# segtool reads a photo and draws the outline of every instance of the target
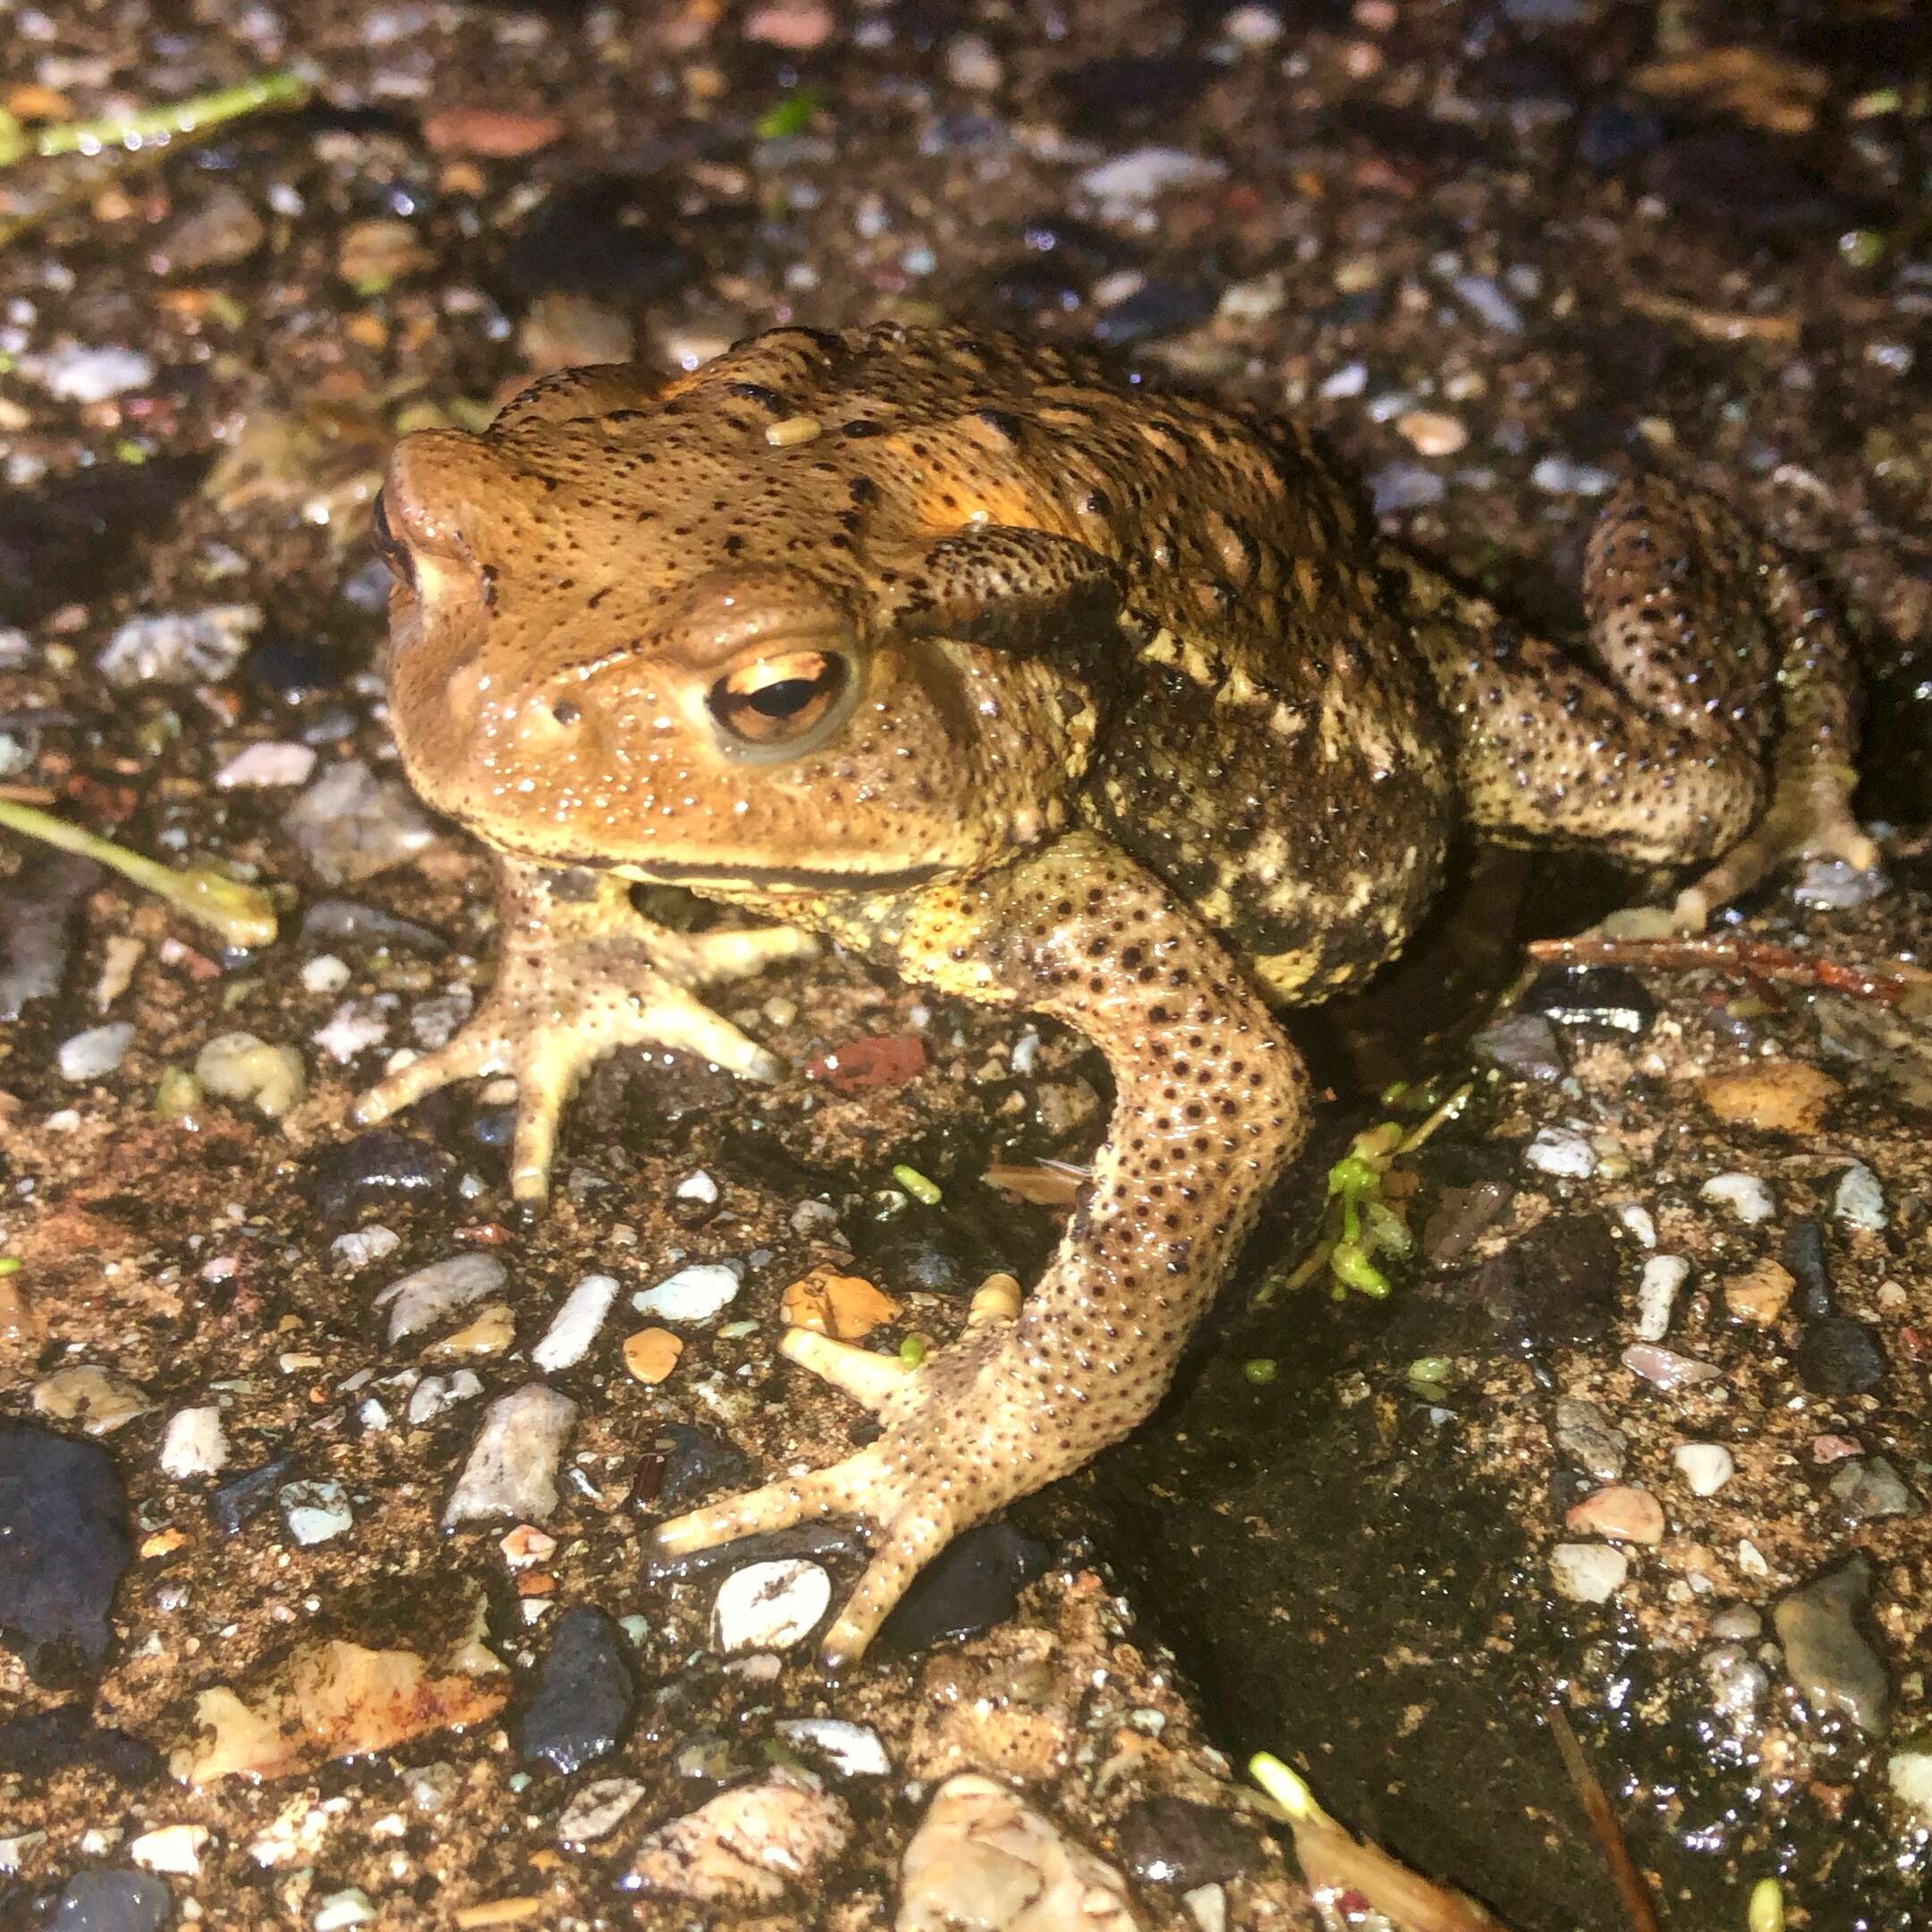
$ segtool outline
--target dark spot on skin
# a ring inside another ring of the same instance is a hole
[[[853,419],[842,425],[842,434],[849,438],[857,439],[877,436],[886,433],[886,426],[876,420],[866,419]]]
[[[742,381],[734,381],[726,386],[726,394],[754,403],[776,416],[789,415],[791,411],[786,400],[773,390],[762,385]]]

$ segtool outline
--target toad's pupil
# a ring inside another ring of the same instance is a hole
[[[784,719],[794,716],[805,707],[819,691],[824,679],[791,678],[774,682],[748,695],[748,703],[763,716],[775,719]]]

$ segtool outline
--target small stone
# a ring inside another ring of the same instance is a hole
[[[557,1506],[555,1475],[565,1440],[577,1415],[577,1404],[541,1384],[532,1383],[490,1403],[482,1428],[442,1516],[445,1527],[491,1516],[545,1521]]]
[[[318,757],[314,747],[287,741],[252,743],[223,767],[216,775],[216,785],[223,790],[295,787],[308,783]]]
[[[1692,1493],[1699,1497],[1714,1495],[1730,1480],[1736,1468],[1733,1453],[1720,1444],[1693,1443],[1680,1445],[1673,1453],[1674,1465]]]
[[[1835,1396],[1865,1393],[1881,1384],[1886,1372],[1885,1358],[1872,1331],[1864,1325],[1848,1317],[1829,1316],[1809,1326],[1794,1353],[1794,1364],[1802,1385],[1813,1394]]]
[[[673,1373],[684,1348],[683,1340],[666,1329],[651,1327],[634,1332],[623,1343],[623,1354],[627,1371],[639,1381],[651,1386],[662,1383]]]
[[[1545,1014],[1553,1023],[1569,1030],[1611,1038],[1635,1038],[1646,1032],[1655,1018],[1655,1000],[1641,981],[1625,969],[1610,967],[1551,968],[1539,974],[1525,991],[1520,1003],[1521,1010]]]
[[[556,1538],[532,1525],[522,1523],[498,1539],[498,1546],[512,1568],[522,1568],[548,1561],[557,1547]]]
[[[117,1071],[133,1040],[135,1029],[131,1022],[114,1021],[84,1030],[64,1040],[57,1050],[57,1065],[63,1079],[77,1083],[103,1079]]]
[[[271,1501],[295,1465],[292,1457],[283,1456],[231,1479],[213,1492],[210,1501],[216,1521],[226,1536],[233,1537]]]
[[[352,759],[329,766],[283,815],[283,826],[317,874],[326,883],[336,886],[357,883],[399,866],[426,850],[436,839],[435,828],[400,779],[378,779],[363,762]]]
[[[1699,1668],[1712,1693],[1714,1707],[1722,1716],[1736,1721],[1750,1717],[1770,1690],[1769,1674],[1739,1645],[1723,1645],[1704,1655]]]
[[[779,1735],[795,1746],[802,1746],[824,1755],[842,1776],[886,1776],[893,1768],[881,1739],[871,1727],[852,1722],[825,1717],[809,1717],[780,1721],[775,1727]]]
[[[1482,1028],[1470,1041],[1470,1053],[1519,1077],[1546,1082],[1562,1079],[1566,1070],[1558,1038],[1549,1021],[1539,1013],[1512,1013]]]
[[[741,1284],[738,1269],[727,1264],[713,1263],[687,1267],[651,1288],[635,1294],[632,1304],[637,1311],[663,1320],[691,1322],[707,1320],[719,1312],[735,1298]]]
[[[1869,1559],[1860,1553],[1780,1601],[1774,1610],[1774,1624],[1784,1648],[1786,1674],[1818,1713],[1842,1712],[1868,1736],[1882,1735],[1889,1724],[1890,1686],[1883,1664],[1853,1621],[1869,1599],[1872,1572]]]
[[[1862,1163],[1853,1162],[1841,1178],[1834,1198],[1834,1215],[1849,1225],[1873,1233],[1884,1232],[1888,1222],[1883,1190],[1876,1175]]]
[[[704,1205],[714,1205],[719,1200],[719,1191],[716,1182],[708,1172],[700,1168],[682,1179],[674,1191],[675,1199],[695,1201]]]
[[[813,0],[775,0],[775,4],[758,6],[746,16],[742,29],[745,38],[796,52],[808,52],[822,45],[832,35],[837,23],[829,9]]]
[[[219,1035],[201,1048],[195,1062],[194,1075],[207,1091],[219,1097],[251,1103],[264,1116],[271,1120],[283,1118],[305,1097],[306,1073],[299,1050],[287,1045],[270,1045],[250,1032],[238,1030]]]
[[[1631,1485],[1614,1485],[1594,1492],[1573,1505],[1565,1515],[1565,1527],[1576,1533],[1599,1536],[1613,1540],[1654,1546],[1662,1540],[1666,1527],[1664,1511],[1654,1495]]]
[[[1783,1314],[1796,1284],[1792,1275],[1776,1261],[1767,1259],[1724,1283],[1724,1298],[1727,1309],[1735,1318],[1765,1327],[1775,1324]]]
[[[1697,1083],[1700,1098],[1716,1117],[1729,1123],[1785,1135],[1809,1136],[1823,1131],[1831,1102],[1843,1090],[1840,1083],[1821,1070],[1799,1061],[1761,1061],[1745,1069],[1707,1077]]]
[[[334,1480],[300,1480],[284,1485],[278,1492],[278,1499],[290,1532],[299,1545],[310,1546],[329,1540],[353,1527],[353,1513],[342,1484]]]
[[[1629,1446],[1627,1435],[1613,1424],[1599,1404],[1576,1398],[1560,1398],[1555,1404],[1555,1436],[1558,1446],[1574,1465],[1599,1482],[1614,1482],[1622,1477]]]
[[[1690,1273],[1690,1263],[1680,1256],[1662,1255],[1646,1260],[1639,1288],[1637,1333],[1641,1342],[1660,1342],[1668,1331],[1674,1302]]]
[[[1145,146],[1085,171],[1077,180],[1080,191],[1099,201],[1131,204],[1148,202],[1177,188],[1198,188],[1222,178],[1226,171],[1223,164],[1182,150]]]
[[[1810,1454],[1815,1464],[1823,1467],[1862,1453],[1862,1445],[1855,1438],[1834,1432],[1826,1432],[1814,1437],[1810,1445]]]
[[[479,1311],[471,1321],[433,1345],[436,1352],[453,1357],[484,1357],[502,1353],[511,1346],[515,1337],[515,1317],[509,1303],[490,1303]]]
[[[1413,462],[1392,462],[1374,470],[1366,479],[1374,513],[1379,517],[1394,515],[1409,510],[1427,507],[1444,501],[1447,488],[1442,474]]]
[[[1443,412],[1426,411],[1409,411],[1397,419],[1396,428],[1419,453],[1428,456],[1450,456],[1461,452],[1469,442],[1468,430],[1461,419]]]
[[[128,1851],[135,1863],[149,1870],[192,1877],[199,1871],[201,1852],[212,1835],[208,1827],[196,1824],[182,1823],[158,1826],[141,1835],[129,1843]]]
[[[1581,1135],[1567,1131],[1546,1128],[1538,1131],[1524,1152],[1525,1164],[1541,1173],[1563,1178],[1587,1178],[1596,1171],[1598,1157],[1594,1148]]]
[[[732,1572],[720,1587],[714,1606],[712,1633],[714,1648],[724,1655],[754,1649],[784,1650],[802,1640],[820,1622],[830,1604],[831,1580],[820,1565],[796,1558],[752,1563]]]
[[[1598,1543],[1556,1545],[1550,1553],[1551,1577],[1559,1593],[1571,1600],[1587,1603],[1604,1603],[1622,1589],[1629,1574],[1629,1560],[1621,1550]]]
[[[1763,1619],[1756,1609],[1746,1604],[1737,1603],[1728,1606],[1711,1619],[1710,1629],[1713,1636],[1722,1640],[1737,1643],[1753,1643],[1763,1634]]]
[[[1450,276],[1449,287],[1483,322],[1504,334],[1520,334],[1524,326],[1522,312],[1492,277],[1465,271]]]
[[[83,1363],[56,1371],[34,1385],[31,1399],[35,1410],[57,1420],[79,1421],[89,1435],[108,1435],[140,1415],[149,1412],[154,1405],[137,1384],[97,1366]]]
[[[508,1279],[508,1270],[499,1258],[485,1252],[466,1252],[433,1263],[390,1284],[373,1297],[377,1308],[391,1302],[387,1340],[393,1344],[428,1326],[453,1310],[467,1306],[501,1290]]]
[[[1642,1378],[1666,1391],[1694,1385],[1716,1379],[1720,1374],[1718,1368],[1648,1343],[1635,1343],[1624,1350],[1620,1358],[1623,1365]]]
[[[173,1898],[165,1883],[157,1877],[131,1870],[78,1871],[67,1883],[47,1925],[47,1932],[161,1932],[174,1917]]]
[[[1920,1831],[1932,1827],[1932,1748],[1896,1752],[1886,1762],[1886,1778],[1895,1798],[1917,1817]]]
[[[237,668],[264,616],[258,606],[242,604],[210,606],[195,613],[177,612],[131,619],[120,625],[97,658],[97,666],[110,687],[125,691],[145,683],[191,684],[221,682]]]
[[[775,1905],[799,1887],[815,1893],[817,1874],[841,1856],[852,1835],[852,1819],[842,1801],[779,1774],[761,1783],[740,1785],[720,1793],[695,1810],[657,1829],[640,1843],[632,1869],[634,1882],[648,1894],[724,1905]]]
[[[112,1458],[102,1448],[26,1424],[0,1424],[0,1640],[23,1658],[37,1680],[52,1670],[71,1669],[75,1658],[96,1667],[106,1658],[111,1637],[108,1615],[116,1587],[132,1555],[123,1490]]]
[[[1758,1224],[1771,1218],[1776,1211],[1775,1199],[1767,1185],[1758,1176],[1739,1173],[1727,1173],[1709,1178],[1699,1190],[1701,1199],[1729,1207],[1745,1225]]]
[[[1828,1488],[1850,1523],[1885,1517],[1916,1515],[1919,1504],[1894,1465],[1885,1458],[1875,1456],[1868,1459],[1847,1461],[1829,1482]]]
[[[382,293],[397,279],[429,266],[434,258],[417,231],[408,222],[396,218],[377,217],[353,222],[341,232],[336,247],[336,271],[360,292]]]
[[[517,1725],[518,1750],[524,1758],[544,1760],[564,1776],[614,1750],[629,1723],[637,1695],[617,1630],[606,1614],[594,1606],[580,1606],[570,1611],[558,1624],[538,1673],[535,1690]]]
[[[645,1796],[646,1786],[636,1780],[623,1776],[591,1781],[572,1797],[557,1818],[557,1835],[562,1842],[573,1845],[589,1845],[608,1835]]]
[[[164,1472],[177,1480],[215,1474],[225,1466],[230,1454],[219,1410],[212,1406],[182,1409],[171,1417],[164,1433],[158,1458]]]
[[[1550,495],[1591,496],[1606,495],[1616,487],[1617,472],[1604,466],[1555,454],[1542,458],[1533,466],[1530,479],[1534,487]]]
[[[919,1573],[882,1627],[874,1651],[883,1660],[916,1655],[937,1643],[971,1638],[1013,1616],[1021,1591],[1051,1566],[1052,1552],[1048,1546],[1007,1522],[980,1523],[952,1541]]]
[[[315,1932],[346,1932],[351,1928],[374,1923],[378,1916],[377,1909],[366,1892],[358,1887],[351,1886],[326,1894],[317,1903],[310,1921]]]
[[[464,105],[445,109],[427,118],[423,124],[423,137],[433,152],[445,156],[468,156],[491,159],[517,159],[533,155],[554,144],[564,132],[564,123],[555,115],[482,105]]]
[[[482,1382],[472,1371],[463,1368],[447,1375],[425,1375],[411,1392],[406,1411],[406,1420],[411,1428],[420,1428],[450,1408],[482,1394]]]
[[[788,1285],[781,1302],[781,1318],[792,1326],[855,1343],[901,1313],[902,1305],[863,1277],[844,1274],[829,1267],[819,1267]]]
[[[1241,1877],[1263,1864],[1265,1853],[1258,1828],[1249,1818],[1219,1806],[1169,1794],[1138,1799],[1130,1803],[1117,1822],[1114,1834],[1128,1870],[1139,1881],[1183,1891]]]
[[[548,1373],[575,1365],[587,1353],[611,1308],[620,1285],[614,1276],[592,1273],[579,1281],[560,1309],[547,1331],[531,1351],[532,1360]]]
[[[153,384],[157,372],[152,358],[138,349],[117,345],[90,346],[68,340],[46,353],[21,357],[18,365],[21,373],[45,388],[55,398],[83,404],[97,403]]]

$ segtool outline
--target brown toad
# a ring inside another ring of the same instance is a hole
[[[480,436],[429,430],[395,452],[377,528],[396,571],[389,681],[395,732],[414,784],[497,852],[504,929],[495,991],[456,1041],[390,1075],[360,1106],[370,1122],[461,1076],[510,1072],[521,1084],[513,1182],[526,1199],[544,1194],[559,1114],[585,1066],[626,1043],[683,1048],[752,1076],[775,1072],[773,1057],[703,1004],[701,991],[834,937],[953,996],[1059,1017],[1106,1051],[1118,1083],[1110,1131],[1060,1249],[1021,1313],[989,1311],[922,1368],[795,1333],[787,1349],[878,1411],[884,1434],[845,1461],[664,1524],[659,1543],[682,1551],[838,1512],[877,1524],[877,1555],[824,1644],[831,1660],[858,1655],[919,1567],[962,1528],[1076,1466],[1151,1411],[1266,1192],[1304,1138],[1309,1088],[1273,1010],[1354,982],[1398,949],[1435,893],[1458,820],[1495,840],[1592,845],[1635,865],[1707,864],[1675,907],[1682,926],[1801,852],[1874,860],[1849,811],[1856,682],[1843,643],[1792,566],[1707,498],[1659,481],[1623,487],[1589,547],[1588,650],[1572,656],[1532,637],[1379,538],[1354,490],[1297,425],[1133,386],[1080,352],[945,330],[884,327],[842,335],[781,329],[668,384],[626,366],[583,369],[538,383]],[[648,924],[630,904],[631,881],[672,882],[781,922],[691,936]]]

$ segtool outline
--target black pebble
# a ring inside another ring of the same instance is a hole
[[[173,1919],[173,1900],[167,1885],[158,1877],[130,1869],[83,1871],[73,1876],[64,1891],[47,1924],[48,1932],[158,1932]]]
[[[543,205],[511,240],[503,258],[503,275],[515,292],[526,297],[560,290],[601,297],[636,300],[660,298],[695,282],[704,269],[697,255],[648,224],[648,210],[663,202],[659,187],[617,177],[598,177],[561,191]]]
[[[1218,299],[1216,290],[1201,284],[1183,284],[1153,281],[1100,314],[1091,328],[1094,338],[1106,346],[1118,349],[1177,334],[1199,325],[1215,313]]]
[[[378,1128],[326,1150],[314,1170],[313,1188],[317,1209],[326,1222],[337,1225],[347,1221],[363,1206],[403,1198],[428,1196],[441,1191],[455,1170],[450,1157],[432,1143],[387,1128]]]
[[[1800,1313],[1806,1320],[1818,1320],[1833,1313],[1833,1297],[1820,1224],[1811,1218],[1796,1222],[1788,1232],[1784,1247],[1784,1263],[1796,1281]]]
[[[1647,1031],[1655,1016],[1655,1001],[1641,981],[1625,969],[1614,967],[1574,968],[1552,967],[1538,976],[1522,996],[1521,1010],[1543,1014],[1555,1023],[1587,1031],[1633,1039]]]
[[[704,1430],[674,1422],[662,1427],[655,1442],[640,1458],[633,1483],[633,1497],[640,1504],[668,1513],[712,1492],[745,1482],[752,1473],[749,1459],[733,1445]]]
[[[1801,1381],[1813,1394],[1827,1395],[1860,1394],[1882,1382],[1886,1369],[1885,1359],[1871,1329],[1848,1317],[1830,1316],[1811,1325],[1796,1350],[1795,1363]]]
[[[1561,1216],[1544,1220],[1509,1249],[1482,1264],[1473,1275],[1473,1291],[1497,1335],[1520,1352],[1535,1357],[1600,1340],[1608,1331],[1616,1313],[1620,1252],[1604,1221],[1592,1216]]]
[[[112,1635],[108,1618],[114,1590],[131,1557],[123,1485],[111,1456],[98,1445],[73,1440],[30,1425],[0,1426],[0,1640],[21,1656],[37,1682],[69,1680],[80,1668],[98,1666],[106,1657]]]
[[[1262,1864],[1265,1853],[1260,1832],[1254,1823],[1225,1809],[1171,1795],[1137,1799],[1123,1812],[1116,1827],[1121,1851],[1129,1869],[1140,1881],[1166,1885],[1182,1891],[1241,1877]]]
[[[557,1626],[539,1669],[534,1694],[517,1723],[517,1747],[523,1758],[545,1760],[565,1776],[614,1750],[630,1722],[637,1694],[615,1624],[605,1612],[592,1605],[572,1609]]]
[[[293,1456],[282,1456],[257,1469],[233,1478],[212,1492],[210,1500],[217,1521],[226,1536],[233,1537],[273,1499],[281,1485],[292,1478],[296,1465]]]
[[[886,1659],[917,1654],[941,1641],[970,1637],[998,1624],[1013,1614],[1020,1592],[1049,1568],[1053,1555],[1049,1546],[1004,1521],[979,1525],[956,1538],[920,1572],[882,1627],[875,1648]]]

